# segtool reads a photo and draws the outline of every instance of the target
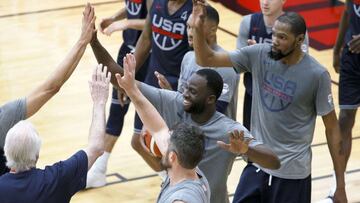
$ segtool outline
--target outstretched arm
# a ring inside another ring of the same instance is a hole
[[[81,35],[79,39],[63,61],[59,65],[53,73],[41,84],[30,93],[26,98],[26,118],[28,118],[35,114],[41,107],[59,91],[62,86],[68,79],[71,75],[78,64],[85,51],[87,45],[90,41],[94,32],[94,25],[95,21],[94,8],[89,4],[87,4],[83,13],[82,26],[82,30]]]
[[[217,142],[219,146],[225,150],[226,150],[235,154],[239,154],[247,156],[252,162],[256,163],[265,168],[273,169],[277,169],[280,168],[280,162],[278,158],[269,148],[264,145],[256,145],[255,147],[251,147],[250,148],[249,143],[253,140],[244,138],[244,133],[245,132],[236,130],[234,131],[229,133],[230,144],[225,143],[221,141]]]
[[[206,14],[205,4],[205,0],[193,0],[193,4],[192,19],[193,20],[189,21],[190,26],[194,28],[194,37],[193,35],[194,43],[194,49],[196,57],[196,61],[200,66],[207,67],[205,66],[212,67],[232,67],[233,65],[231,61],[228,53],[224,51],[214,51],[210,48],[206,42],[206,38],[204,34],[204,22]]]
[[[124,74],[121,78],[120,74],[115,75],[120,86],[124,89],[134,105],[137,112],[139,116],[144,124],[145,128],[152,134],[162,154],[165,155],[168,146],[169,134],[169,130],[165,122],[161,116],[155,108],[145,97],[140,91],[136,85],[135,76],[135,72],[136,62],[135,57],[131,54],[127,54],[123,61],[124,67]]]
[[[343,203],[347,201],[345,186],[344,176],[345,168],[345,156],[342,150],[341,143],[341,137],[338,122],[335,111],[333,110],[328,114],[322,117],[326,130],[326,136],[330,153],[332,159],[336,177],[336,190],[334,196],[334,201]]]
[[[89,170],[98,157],[102,155],[104,151],[105,143],[104,145],[105,133],[105,108],[108,97],[109,91],[109,85],[111,77],[110,72],[107,72],[107,68],[105,65],[104,69],[101,64],[96,66],[92,75],[92,80],[88,82],[93,102],[93,107],[92,120],[90,128],[89,136],[88,141],[88,147],[84,150],[88,157],[88,170]]]

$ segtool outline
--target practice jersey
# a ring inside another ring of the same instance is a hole
[[[149,65],[149,73],[155,72],[155,70],[166,76],[170,76],[178,78],[179,76],[182,59],[185,54],[189,49],[186,27],[186,23],[192,10],[192,0],[187,0],[177,11],[171,15],[169,14],[167,5],[169,0],[154,0],[150,12],[151,18],[152,40],[152,52]],[[158,80],[153,76],[156,81]]]
[[[126,8],[127,19],[145,19],[147,15],[147,13],[146,0],[125,0]],[[134,48],[136,44],[138,39],[140,36],[142,31],[140,30],[131,29],[127,29],[123,31],[123,43],[130,47]]]
[[[345,41],[347,44],[353,37],[351,36],[360,34],[360,0],[349,0],[347,6],[349,17],[350,22],[349,23],[349,29],[348,29],[346,34]]]

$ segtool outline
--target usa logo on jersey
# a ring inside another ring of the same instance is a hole
[[[152,36],[155,43],[161,50],[167,51],[172,50],[179,46],[184,39],[186,33],[186,27],[184,22],[173,22],[170,20],[156,14],[155,13],[152,19]],[[183,13],[182,18],[184,18],[184,14]]]
[[[129,14],[134,15],[138,15],[141,10],[142,6],[142,4],[143,0],[130,0],[126,1],[126,8]]]

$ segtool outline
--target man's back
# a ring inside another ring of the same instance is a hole
[[[57,203],[70,202],[71,197],[78,191],[85,188],[86,180],[86,175],[88,167],[88,161],[86,153],[84,151],[80,151],[67,160],[59,162],[51,166],[47,166],[44,170],[34,168],[24,172],[16,173],[7,173],[0,177],[0,203],[7,203],[32,202],[40,203],[42,202],[46,203],[48,202]]]

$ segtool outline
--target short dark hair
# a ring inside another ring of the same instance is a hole
[[[210,5],[206,5],[206,18],[211,21],[215,22],[217,26],[219,23],[219,15],[216,9],[214,8]]]
[[[205,68],[197,71],[196,74],[201,76],[205,78],[207,81],[207,87],[216,97],[217,100],[220,96],[222,92],[223,88],[223,80],[219,73],[214,70]]]
[[[284,12],[286,13],[277,18],[278,21],[286,24],[290,25],[291,32],[296,36],[303,34],[305,35],[306,33],[307,28],[306,25],[304,18],[302,16],[295,12]]]
[[[175,125],[172,129],[172,133],[170,137],[170,141],[169,150],[173,150],[176,152],[179,162],[181,166],[187,169],[192,169],[196,167],[201,160],[202,160],[205,148],[205,136],[201,130],[198,127],[181,122]]]

